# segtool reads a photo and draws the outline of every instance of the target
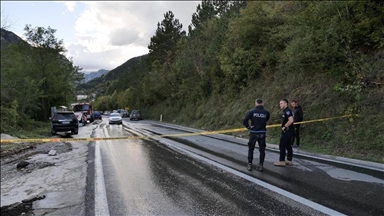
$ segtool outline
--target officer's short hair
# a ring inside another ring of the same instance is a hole
[[[263,103],[262,99],[257,99],[254,101],[258,104],[262,104]]]
[[[297,103],[297,100],[292,100],[291,102]]]
[[[288,105],[288,99],[282,99],[279,101],[283,101],[287,103]]]

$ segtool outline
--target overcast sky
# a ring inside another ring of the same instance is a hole
[[[196,12],[196,7],[202,1],[183,1],[179,2],[175,1],[156,1],[152,2],[148,1],[135,2],[131,1],[124,2],[80,1],[76,1],[60,2],[56,1],[48,2],[37,2],[27,1],[23,2],[15,1],[1,1],[2,15],[2,20],[5,15],[12,24],[9,30],[22,37],[24,33],[24,28],[26,24],[31,24],[33,27],[40,26],[45,28],[49,26],[57,31],[55,35],[57,39],[63,39],[67,50],[66,57],[72,57],[75,65],[83,68],[83,72],[90,71],[96,71],[100,69],[112,70],[126,61],[130,58],[148,53],[148,46],[150,39],[154,34],[157,27],[157,23],[162,21],[165,12],[171,10],[183,25],[183,29],[187,31],[188,26],[191,22],[192,13]]]

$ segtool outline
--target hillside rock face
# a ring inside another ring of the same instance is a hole
[[[107,74],[109,71],[110,70],[101,69],[100,70],[93,72],[88,73],[84,73],[84,77],[85,79],[80,83],[85,83],[89,82],[89,81],[102,76],[103,75]]]
[[[10,31],[4,30],[6,29],[1,28],[1,47],[2,49],[8,45],[17,42],[22,41],[22,39],[18,36],[12,32]]]

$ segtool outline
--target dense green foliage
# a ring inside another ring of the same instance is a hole
[[[79,68],[74,65],[62,55],[65,51],[62,40],[57,40],[54,35],[56,30],[49,28],[37,27],[33,29],[30,25],[26,25],[25,30],[25,36],[28,42],[22,41],[11,44],[1,50],[1,130],[3,132],[22,127],[29,127],[32,120],[47,121],[50,114],[50,107],[64,105],[68,106],[75,97],[76,93],[76,86],[84,76],[79,72]]]
[[[124,68],[123,73],[115,80],[100,79],[92,83],[92,89],[104,93],[96,100],[96,107],[109,110],[126,106],[143,110],[146,117],[156,118],[163,113],[164,120],[209,129],[240,127],[245,112],[252,107],[255,98],[264,98],[266,107],[272,112],[271,123],[278,123],[280,116],[277,104],[280,98],[297,99],[304,108],[305,120],[349,114],[359,114],[359,117],[337,120],[325,123],[316,123],[303,126],[304,146],[340,154],[353,154],[357,157],[364,158],[373,156],[374,160],[384,162],[384,137],[380,128],[384,128],[384,5],[379,1],[327,1],[323,2],[299,1],[286,2],[242,1],[211,1],[203,0],[192,17],[192,23],[187,36],[182,30],[181,25],[172,12],[167,12],[162,22],[158,24],[156,33],[150,40],[148,57],[145,62],[139,62],[137,67]],[[276,141],[280,131],[271,129],[268,136],[269,141]]]

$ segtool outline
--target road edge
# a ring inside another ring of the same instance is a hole
[[[355,159],[338,156],[327,155],[325,154],[313,153],[299,150],[299,151],[295,150],[294,154],[304,158],[326,161],[336,163],[358,167],[372,170],[382,172],[384,172],[384,164],[374,162]],[[236,143],[241,145],[245,145],[248,141],[247,139],[228,135],[220,134],[215,135],[202,135],[209,137],[217,139],[223,139],[223,141],[231,142]],[[159,122],[151,120],[146,120],[152,123],[158,125],[162,127],[168,127],[174,129],[181,130],[192,133],[197,132],[206,132],[203,130],[201,130],[173,124],[169,123]],[[279,145],[267,143],[267,147],[266,150],[275,152],[279,152]]]

